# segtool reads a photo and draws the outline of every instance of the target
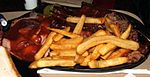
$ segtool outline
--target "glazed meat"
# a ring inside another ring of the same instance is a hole
[[[3,46],[7,47],[11,52],[12,53],[16,56],[24,60],[29,61],[33,61],[34,59],[34,57],[33,57],[35,54],[39,49],[43,43],[49,32],[50,31],[45,28],[49,25],[46,23],[49,23],[48,20],[47,20],[43,18],[44,19],[41,19],[37,18],[39,19],[33,18],[35,19],[29,18],[25,18],[17,20],[12,25],[12,27],[9,31],[5,33],[3,41]]]

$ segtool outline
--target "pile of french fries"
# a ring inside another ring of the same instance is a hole
[[[110,20],[110,19],[106,17],[102,18],[97,18],[87,17],[84,15],[80,16],[82,17],[67,17],[66,21],[69,22],[73,23],[77,23],[73,31],[74,32],[70,32],[70,27],[67,27],[64,29],[46,28],[50,30],[52,30],[51,31],[42,47],[40,49],[36,54],[34,57],[35,57],[35,61],[30,64],[29,68],[36,68],[45,67],[56,66],[71,67],[77,65],[75,64],[80,64],[80,66],[89,66],[89,68],[102,68],[107,67],[114,66],[126,63],[128,62],[128,57],[123,56],[128,53],[132,52],[138,49],[139,48],[139,44],[137,42],[130,40],[127,39],[131,31],[131,24],[129,24],[128,28],[122,34],[120,31],[117,25]],[[84,38],[84,37],[79,34],[81,34],[84,23],[103,24],[107,24],[107,25],[111,31],[111,34],[109,30],[99,30],[91,35],[90,37]],[[47,51],[50,51],[47,57],[44,57],[44,56]]]

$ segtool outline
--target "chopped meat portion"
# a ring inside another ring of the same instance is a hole
[[[127,62],[131,63],[139,61],[140,59],[143,55],[144,54],[142,54],[138,51],[134,51],[129,54],[128,55],[129,61]]]

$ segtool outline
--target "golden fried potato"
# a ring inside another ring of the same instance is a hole
[[[100,56],[101,58],[105,60],[106,59],[114,52],[114,50],[110,50],[107,54]]]
[[[87,51],[85,52],[81,55],[81,56],[85,57],[89,55],[89,52]]]
[[[117,46],[111,43],[108,43],[106,44],[102,47],[99,49],[99,53],[102,55],[104,55],[108,53],[110,51],[115,49],[116,47],[117,49]]]
[[[130,34],[132,25],[130,23],[129,25],[125,32],[121,34],[120,38],[121,37],[123,39],[127,39]]]
[[[103,24],[105,22],[105,18],[96,18],[90,17],[86,17],[85,22],[86,23],[101,24]],[[69,16],[71,17],[67,17],[66,20],[67,22],[78,23],[80,19],[80,17],[75,17]]]
[[[77,44],[51,44],[50,47],[50,49],[55,50],[61,50],[70,49],[74,49],[79,45]]]
[[[77,54],[75,57],[75,60],[74,61],[78,64],[82,63],[83,62],[85,57]]]
[[[82,15],[80,19],[79,20],[79,21],[75,27],[73,33],[78,34],[80,34],[82,30],[84,23],[86,19],[86,16],[84,15]]]
[[[117,57],[119,58],[115,58],[104,60],[98,60],[100,61],[93,60],[88,63],[89,67],[92,68],[102,68],[107,67],[114,66],[126,63],[128,62],[128,58],[126,57]]]
[[[103,35],[107,35],[106,31],[102,30],[98,30],[98,31],[94,33],[89,37],[84,39],[84,41],[86,41],[91,38]]]
[[[52,50],[54,51],[50,52],[50,56],[57,56],[55,55],[60,56],[76,56],[76,49],[66,49],[62,50]]]
[[[99,44],[101,45],[97,45],[93,52],[91,54],[91,59],[93,60],[97,59],[100,55],[99,50],[104,46],[106,45],[104,44]]]
[[[86,56],[80,64],[82,66],[87,66],[89,64],[87,63],[91,61],[91,55],[87,55],[89,56]]]
[[[36,61],[35,61],[30,64],[29,67],[30,68],[32,69],[44,67],[57,66],[63,66],[65,67],[68,66],[66,67],[70,66],[74,66],[77,64],[74,62],[74,58],[73,60],[71,59],[41,59]]]
[[[53,41],[58,41],[64,37],[64,35],[60,34],[56,34],[58,35],[55,35],[53,39],[55,40]],[[66,27],[64,30],[69,32],[70,28],[71,27]]]
[[[76,37],[78,38],[66,39],[68,38],[63,38],[60,40],[54,43],[57,44],[79,44],[83,41],[83,37]]]
[[[67,60],[65,59],[74,60],[75,58],[75,56],[53,56],[50,58],[55,59],[62,59]]]
[[[88,50],[89,53],[91,53],[95,50],[96,46],[93,47],[89,49]]]
[[[53,56],[58,56],[59,54],[59,52],[57,51],[52,51],[48,54],[52,57]]]
[[[37,60],[38,60],[43,57],[43,56],[49,48],[49,47],[52,43],[53,42],[53,38],[56,34],[56,32],[51,32],[48,36],[44,44],[40,49],[35,55],[34,57],[36,61]]]
[[[116,24],[110,24],[109,26],[113,32],[117,37],[120,37],[121,34],[119,28]]]
[[[132,51],[128,49],[121,49],[123,48],[119,49],[118,50],[113,52],[108,58],[109,59],[120,57],[121,57],[130,52]]]
[[[78,35],[64,30],[52,28],[46,28],[48,29],[58,33],[63,35],[66,36],[67,36],[71,38],[75,38],[80,36]]]
[[[109,36],[108,35],[104,36],[94,37],[90,39],[85,42],[81,43],[77,48],[77,53],[80,54],[84,53],[84,52],[90,48],[102,43],[111,43],[119,47],[127,49],[136,50],[139,48],[139,44],[136,42],[135,41],[122,39],[115,36]]]

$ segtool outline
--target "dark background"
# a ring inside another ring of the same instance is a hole
[[[24,5],[25,1],[23,0],[0,0],[0,12],[7,11],[11,11],[15,10],[13,11],[21,10],[25,10],[24,7]]]

